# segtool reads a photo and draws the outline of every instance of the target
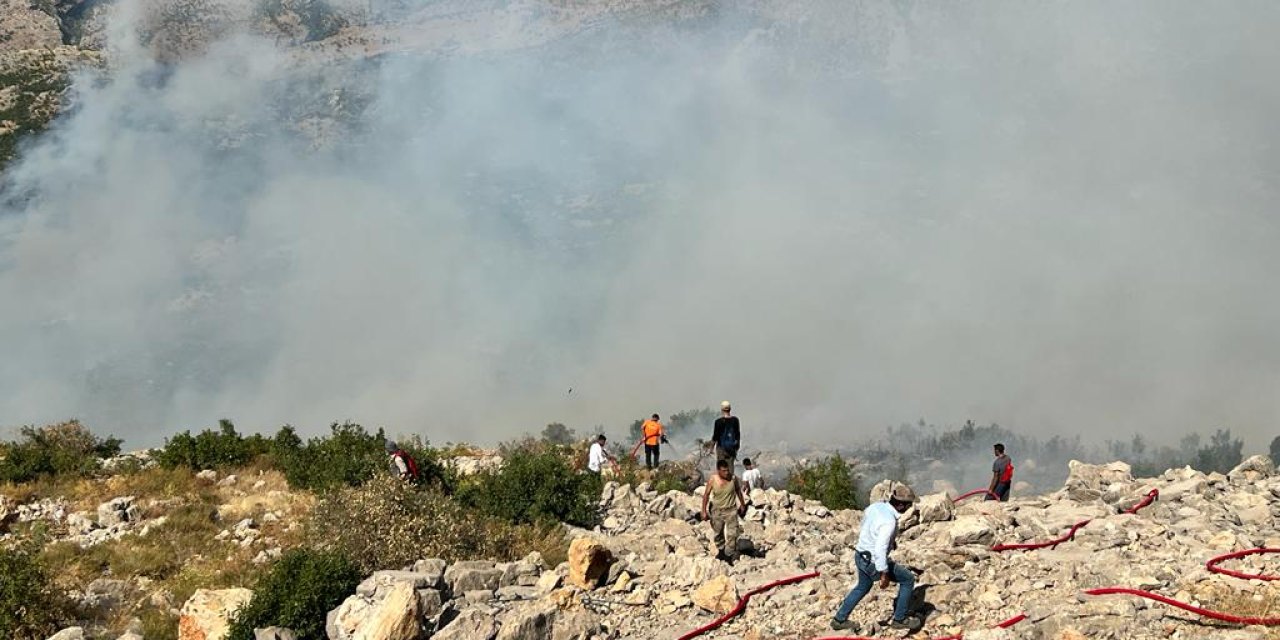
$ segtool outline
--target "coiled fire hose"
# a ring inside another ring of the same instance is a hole
[[[1258,548],[1221,555],[1213,558],[1206,562],[1206,569],[1212,572],[1243,579],[1270,581],[1280,580],[1280,576],[1261,574],[1249,574],[1219,567],[1222,562],[1252,555],[1280,553],[1280,549],[1266,548]]]
[[[813,570],[813,572],[785,578],[764,584],[749,591],[740,598],[735,607],[721,617],[705,625],[687,633],[679,637],[679,640],[689,640],[722,626],[728,621],[744,612],[751,597],[758,594],[780,586],[791,584],[818,577],[821,573]]]

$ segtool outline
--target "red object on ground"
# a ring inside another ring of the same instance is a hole
[[[1145,498],[1133,507],[1125,511],[1124,513],[1131,514],[1136,514],[1139,510],[1148,506],[1157,499],[1159,493],[1157,489],[1152,489],[1146,496]]]
[[[1014,550],[1029,550],[1055,546],[1072,539],[1077,531],[1091,522],[1091,519],[1076,523],[1061,537],[1048,541],[1033,543],[1009,544],[994,545],[991,550],[996,552]],[[1150,505],[1158,496],[1158,489],[1152,489],[1141,501],[1122,513],[1134,515],[1141,509]]]
[[[1205,609],[1188,604],[1157,594],[1142,590],[1120,587],[1108,587],[1104,588],[1087,589],[1083,593],[1095,596],[1117,594],[1125,594],[1137,596],[1153,600],[1216,620],[1247,625],[1280,626],[1280,618],[1267,618],[1240,616]]]
[[[1048,541],[1032,543],[1006,544],[1001,544],[991,547],[991,551],[1029,550],[1050,547],[1056,547],[1057,545],[1072,539],[1077,531],[1091,522],[1091,520],[1085,520],[1074,524],[1063,536]]]
[[[997,495],[986,489],[977,489],[956,497],[952,502],[957,503],[972,496],[985,494],[993,496]]]
[[[864,636],[824,636],[811,639],[812,640],[880,640],[876,638]],[[1023,613],[999,623],[991,628],[1008,628],[1026,619],[1027,615]],[[944,636],[931,639],[932,640],[962,640],[963,634],[955,634],[957,635]]]
[[[1206,567],[1209,571],[1242,579],[1252,579],[1268,581],[1280,580],[1280,576],[1264,574],[1249,574],[1216,566],[1225,561],[1253,555],[1280,553],[1280,549],[1264,548],[1256,548],[1217,556],[1206,562]]]
[[[798,575],[774,581],[755,588],[743,595],[733,609],[721,617],[705,625],[687,633],[679,637],[679,640],[689,640],[722,626],[726,622],[742,613],[745,609],[749,600],[753,596],[776,587],[791,584],[818,577],[821,572],[815,571],[810,573]]]

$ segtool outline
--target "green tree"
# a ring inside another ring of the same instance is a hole
[[[1275,464],[1280,464],[1280,436],[1278,436],[1270,442],[1269,452],[1270,456]]]
[[[1233,439],[1229,429],[1225,430],[1219,429],[1211,436],[1210,443],[1198,451],[1196,457],[1196,466],[1200,471],[1226,473],[1242,461],[1243,440],[1239,439]]]

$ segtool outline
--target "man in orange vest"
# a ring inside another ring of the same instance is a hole
[[[652,469],[660,464],[660,444],[667,442],[663,426],[660,421],[659,415],[655,413],[649,420],[644,421],[642,428],[644,440],[646,467]]]
[[[1004,444],[996,443],[993,448],[995,458],[992,468],[993,473],[986,500],[1008,501],[1013,472],[1013,466],[1010,458],[1005,453]]]

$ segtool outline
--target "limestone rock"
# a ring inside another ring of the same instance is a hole
[[[509,613],[507,617],[501,621],[501,626],[496,636],[497,640],[551,640],[553,627],[558,609],[554,604],[543,602],[526,605],[516,609]]]
[[[418,597],[410,583],[400,582],[395,585],[381,602],[369,612],[367,617],[358,627],[353,635],[353,640],[416,640],[421,633],[418,618]]]
[[[272,626],[274,627],[260,628],[254,630],[254,640],[297,640],[296,633],[290,629]]]
[[[1268,455],[1254,455],[1244,460],[1228,473],[1228,478],[1234,481],[1238,480],[1250,482],[1268,478],[1276,473],[1276,465]]]
[[[47,640],[84,640],[84,631],[82,627],[69,627],[58,632],[48,638]]]
[[[178,633],[179,640],[224,640],[229,630],[229,619],[239,609],[247,605],[252,597],[252,590],[241,588],[232,588],[217,590],[200,589],[196,591],[181,609]]]
[[[739,596],[737,586],[733,579],[727,576],[718,576],[701,585],[693,594],[691,598],[694,604],[703,609],[715,613],[726,613],[736,606]]]
[[[594,589],[603,577],[607,574],[612,557],[610,550],[597,540],[591,538],[581,537],[573,540],[570,545],[568,556],[569,572],[568,577],[570,584],[586,589]]]
[[[470,591],[495,591],[499,588],[504,571],[496,568],[495,563],[483,561],[462,561],[449,566],[445,571],[443,577],[449,589],[455,596]]]
[[[988,519],[982,516],[964,515],[957,518],[950,526],[947,532],[948,539],[950,546],[958,546],[974,544],[989,545],[994,541],[994,532]]]
[[[497,632],[497,628],[492,616],[487,615],[476,609],[465,609],[459,615],[440,630],[431,636],[432,640],[493,640]]]
[[[913,508],[918,512],[920,523],[941,522],[951,520],[954,516],[954,503],[950,497],[943,493],[922,496]]]

